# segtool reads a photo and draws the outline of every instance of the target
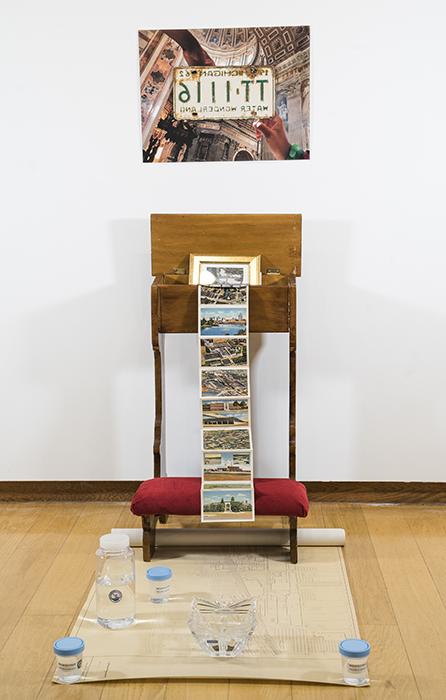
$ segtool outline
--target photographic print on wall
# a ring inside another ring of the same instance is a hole
[[[143,163],[179,162],[281,160],[286,159],[301,160],[310,158],[310,28],[306,26],[282,26],[191,29],[140,29],[139,34],[139,58]]]

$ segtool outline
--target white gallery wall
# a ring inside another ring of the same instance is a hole
[[[446,460],[446,333],[445,96],[444,4],[440,2],[325,0],[241,3],[237,0],[157,3],[108,1],[2,0],[0,30],[1,93],[0,358],[0,479],[141,479],[152,474],[153,374],[149,321],[150,245],[148,218],[151,212],[303,213],[303,263],[299,292],[298,469],[302,480],[444,480]],[[301,162],[142,164],[140,142],[137,29],[156,27],[261,26],[311,24],[311,161]],[[254,440],[258,475],[285,475],[287,455],[287,336],[253,337]],[[197,345],[196,336],[175,337],[166,340],[167,380],[166,454],[171,474],[200,474]]]

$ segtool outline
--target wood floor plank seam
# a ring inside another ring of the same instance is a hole
[[[53,672],[53,668],[54,660],[51,660],[47,670],[44,674],[36,696],[36,700],[39,700],[43,692],[43,700],[45,700],[45,695],[47,695],[47,689],[43,689],[47,682],[52,683]],[[68,635],[72,625],[71,621],[66,627],[64,632],[61,631],[60,637]]]
[[[364,512],[367,504],[360,505],[364,515],[364,520],[369,536],[370,542],[374,552],[381,574],[382,582],[386,589],[389,604],[392,610],[405,653],[407,661],[411,670],[412,676],[420,698],[422,700],[422,695],[412,663],[409,651],[408,649],[398,621],[398,617],[394,607],[390,593],[380,561],[373,539],[371,535],[368,522]]]
[[[2,555],[2,560],[3,564],[7,564],[8,560],[13,556],[16,550],[21,544],[25,538],[29,530],[33,525],[39,516],[37,515],[35,520],[31,521],[28,528],[24,531],[18,542],[16,543],[14,547],[8,554],[4,559]]]
[[[441,593],[440,589],[439,589],[435,578],[432,573],[430,566],[424,554],[417,541],[416,537],[414,537],[415,543],[419,551],[421,557],[425,565],[426,569],[429,574],[432,583],[436,591],[437,591],[438,597],[446,612],[446,606]],[[446,691],[445,694],[446,696]]]
[[[19,618],[2,646],[3,649],[8,640],[14,632],[20,622],[25,616],[30,615],[27,611],[33,599],[44,580],[44,576],[40,583],[33,596],[31,596],[21,614],[20,618]],[[58,554],[62,549],[66,541],[73,530],[82,514],[85,511],[86,507],[84,504],[77,518],[73,523],[71,528],[67,532],[65,537],[59,548],[54,552],[53,561],[54,561]],[[71,623],[66,627],[65,634],[68,634],[69,630],[71,627]],[[51,670],[51,662],[49,668]]]
[[[413,521],[405,515],[405,519],[412,534],[415,543],[419,551],[420,555],[424,562],[433,584],[443,605],[446,611],[446,604],[441,591],[438,586],[436,578],[433,574],[431,567],[418,541],[418,537],[413,528]]]
[[[327,504],[324,510],[324,527],[331,528],[341,528],[345,530],[346,542],[344,549],[345,562],[350,581],[353,596],[357,596],[357,603],[363,603],[362,592],[366,585],[373,584],[371,598],[381,589],[383,594],[381,601],[384,611],[387,607],[391,617],[390,621],[381,609],[377,619],[374,617],[366,621],[376,623],[390,623],[397,624],[394,611],[390,603],[387,589],[384,583],[382,572],[379,566],[376,553],[364,515],[362,504],[340,504]],[[366,612],[360,604],[357,612],[359,625],[365,624],[364,616]],[[364,582],[364,570],[369,567],[369,578]],[[358,536],[363,536],[364,540],[354,543]],[[353,528],[352,539],[348,537]],[[371,573],[376,575],[370,578]],[[355,548],[353,553],[351,547]]]
[[[23,611],[22,616],[27,614],[27,610],[29,607],[33,599],[38,592],[45,579],[46,575],[55,559],[62,550],[64,546],[66,541],[77,524],[80,518],[87,508],[85,504],[75,521],[67,532],[66,535],[58,549],[54,553],[53,559],[50,566],[49,566],[45,575],[40,581],[39,585],[35,591],[33,596],[31,596]]]
[[[398,619],[396,613],[385,578],[384,573],[380,564],[379,557],[372,537],[370,531],[369,527],[364,511],[365,507],[369,504],[365,504],[360,506],[361,510],[363,513],[365,526],[367,530],[370,543],[374,553],[381,575],[381,579],[384,586],[386,590],[388,602],[392,611],[395,622],[399,630]],[[407,649],[406,652],[407,655]]]
[[[425,692],[420,686],[418,679],[418,673],[413,664],[412,659],[416,660],[420,658],[418,649],[408,647],[409,640],[405,636],[404,630],[412,626],[411,622],[408,623],[401,619],[400,611],[396,611],[393,601],[394,593],[398,598],[399,590],[390,590],[387,580],[389,575],[389,582],[394,583],[395,579],[390,572],[384,571],[383,566],[387,560],[385,556],[377,550],[378,562],[383,574],[384,580],[393,609],[394,609],[397,622],[401,635],[416,686],[422,698],[437,698],[441,700],[445,697],[444,691],[440,696],[435,690],[435,695],[431,694],[432,687]],[[429,678],[429,683],[437,687],[440,682],[443,689],[446,688],[446,670],[443,662],[440,666],[437,662],[435,666],[436,670],[441,673],[441,682],[439,676],[433,676]],[[367,509],[365,512],[367,523],[377,514],[371,510],[368,514]],[[417,551],[419,551],[418,545],[409,528],[411,540]],[[375,533],[371,533],[372,543],[375,537],[379,539],[381,535],[379,532]],[[438,591],[435,585],[433,589],[441,601],[441,609],[444,609],[443,602],[438,595]],[[422,673],[423,682],[426,683],[427,670]],[[396,512],[400,519],[402,512],[399,508]],[[425,566],[427,575],[429,580],[431,579],[430,573]],[[432,629],[426,629],[427,634],[432,633]],[[404,540],[407,540],[407,535],[404,531]],[[407,520],[403,517],[404,522],[407,528]],[[395,525],[391,531],[395,531]],[[410,560],[411,564],[413,560],[411,556]],[[390,519],[394,513],[391,512]]]
[[[11,636],[14,632],[16,630],[17,626],[26,613],[26,611],[32,600],[34,596],[37,591],[35,591],[34,595],[31,596],[22,611],[21,615],[16,621],[9,633],[0,645],[0,653],[1,653]],[[79,514],[78,516],[67,533],[59,547],[54,554],[53,560],[61,550],[67,538],[77,522],[79,517]],[[81,513],[85,508],[85,506],[82,506]],[[15,551],[19,550],[21,547],[17,547]]]

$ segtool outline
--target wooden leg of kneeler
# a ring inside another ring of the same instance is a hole
[[[157,517],[153,515],[146,516],[142,516],[143,534],[143,561],[151,561],[155,550],[156,540],[156,527]]]
[[[150,540],[150,558],[152,559],[154,555],[155,551],[156,541],[156,527],[158,518],[155,514],[154,516],[149,516],[151,517]]]
[[[161,514],[158,516],[160,524],[166,524],[168,521],[168,517],[170,517],[166,514]]]
[[[151,557],[150,550],[150,516],[141,516],[142,521],[143,535],[143,561],[150,561]]]
[[[289,524],[290,546],[290,562],[295,565],[298,561],[298,556],[297,533],[297,517],[291,516],[289,518]]]

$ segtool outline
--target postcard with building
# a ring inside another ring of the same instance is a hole
[[[212,429],[203,429],[203,450],[226,450],[230,449],[249,450],[251,449],[251,437],[249,429],[228,429],[224,430]]]
[[[242,484],[227,484],[223,483],[218,485],[210,484],[205,484],[202,493],[202,513],[204,521],[247,520],[253,520],[253,489],[244,488]]]
[[[231,338],[202,338],[200,343],[201,353],[201,363],[202,367],[217,367],[239,365],[246,365],[248,360],[247,353],[247,338],[229,337]]]

